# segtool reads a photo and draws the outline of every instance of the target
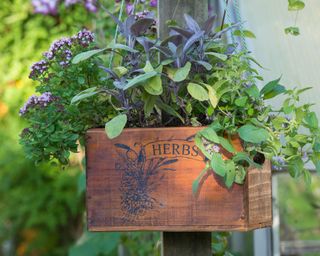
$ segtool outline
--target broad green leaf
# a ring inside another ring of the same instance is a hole
[[[319,153],[315,153],[317,154],[314,154],[311,158],[312,161],[315,166],[316,172],[317,170],[318,175],[320,175],[320,155]]]
[[[194,196],[197,194],[199,187],[200,183],[205,175],[206,175],[209,170],[209,168],[210,168],[208,164],[206,164],[206,166],[201,172],[197,178],[197,179],[193,181],[192,186],[192,192]]]
[[[251,31],[247,30],[235,30],[233,33],[233,35],[241,37],[254,38],[256,38],[255,34]]]
[[[209,100],[213,108],[217,108],[216,107],[219,101],[219,99],[216,92],[211,86],[207,85],[206,86],[206,87],[208,91]]]
[[[292,176],[290,177],[296,178],[300,177],[301,173],[304,169],[304,163],[302,159],[300,158],[293,159],[295,160],[289,162],[288,168],[289,174]]]
[[[187,62],[184,67],[182,67],[176,70],[173,76],[173,79],[171,79],[175,82],[180,82],[185,80],[188,76],[191,69],[191,63],[189,62]]]
[[[244,167],[240,165],[238,165],[236,171],[234,182],[238,184],[243,184],[246,176],[246,172]]]
[[[219,144],[220,144],[220,141],[218,136],[212,127],[208,127],[204,129],[199,132],[201,136],[202,136],[209,141]]]
[[[228,187],[226,188],[231,188],[234,182],[236,174],[235,165],[233,161],[228,160],[227,162],[226,160],[226,170],[225,181],[225,185]]]
[[[257,144],[261,143],[265,141],[269,138],[269,134],[268,131],[263,128],[260,128],[250,124],[248,124],[239,128],[238,131],[240,138],[247,142],[249,142]]]
[[[307,124],[307,126],[314,129],[318,128],[319,123],[318,120],[317,116],[315,112],[311,112],[306,115],[305,119],[304,119]]]
[[[71,103],[72,104],[74,104],[82,100],[92,96],[98,93],[97,88],[98,87],[93,87],[89,88],[81,92],[72,98]]]
[[[237,163],[243,161],[247,162],[250,166],[253,166],[257,168],[262,168],[262,166],[254,162],[247,153],[243,152],[239,152],[237,153],[233,156],[232,160]]]
[[[117,66],[119,67],[116,67],[112,70],[120,77],[121,77],[126,74],[128,73],[128,69],[122,66]]]
[[[309,187],[311,185],[311,181],[312,179],[310,171],[309,171],[305,169],[303,171],[304,180],[307,186]]]
[[[162,102],[160,98],[157,98],[156,103],[157,106],[161,109],[167,113],[180,119],[182,123],[186,123],[185,122],[182,116],[170,106]]]
[[[124,50],[132,53],[136,53],[140,52],[126,45],[120,44],[118,43],[114,44],[116,43],[112,43],[108,45],[108,49],[112,50],[116,49],[120,50]]]
[[[197,63],[201,65],[208,71],[212,70],[213,66],[209,63],[204,61],[197,61]]]
[[[150,95],[146,93],[145,94],[144,98],[143,96],[144,106],[144,113],[146,117],[149,117],[152,112],[156,102],[157,97],[152,95]]]
[[[218,81],[212,86],[215,91],[219,90],[227,81],[228,80],[220,80]]]
[[[243,97],[239,97],[235,100],[235,104],[240,107],[244,107],[246,105],[248,98],[247,96],[241,96]]]
[[[222,158],[221,154],[217,153],[213,153],[212,156],[211,160],[210,165],[214,172],[220,176],[223,177],[226,175],[227,168],[225,162]]]
[[[215,52],[205,52],[206,56],[207,55],[213,56],[223,61],[226,61],[228,57],[227,55]]]
[[[306,4],[302,1],[296,0],[294,1],[289,1],[288,10],[291,11],[298,11],[304,9],[305,5]]]
[[[254,85],[250,87],[245,90],[245,91],[249,96],[254,98],[255,99],[259,99],[260,95],[260,93],[258,87],[255,85]]]
[[[107,136],[111,139],[115,138],[121,134],[127,122],[127,117],[125,114],[121,114],[115,117],[105,124],[105,129]]]
[[[231,153],[235,153],[236,151],[232,145],[229,141],[230,140],[228,140],[223,137],[219,136],[219,139],[221,146],[229,152]]]
[[[130,80],[128,80],[128,83],[124,86],[123,90],[126,90],[143,82],[144,82],[149,79],[157,75],[157,73],[156,71],[152,71],[147,73],[139,75]]]
[[[209,100],[209,96],[208,93],[201,85],[193,83],[189,83],[187,87],[187,89],[190,95],[195,99],[199,101],[204,101]]]
[[[101,49],[91,50],[80,53],[73,58],[72,60],[72,64],[77,64],[81,62],[82,61],[86,60],[99,53],[101,53],[108,49],[106,48]]]
[[[154,95],[160,95],[163,93],[162,80],[160,75],[158,75],[154,77],[153,77],[146,81],[144,88],[149,94]],[[147,64],[145,68],[144,67],[145,72],[153,72],[154,70],[150,62],[147,62]],[[160,74],[162,73],[162,65],[160,65],[155,71],[156,71]]]
[[[274,80],[266,84],[262,89],[260,93],[261,97],[262,95],[264,99],[270,99],[276,96],[285,92],[287,92],[286,91],[285,87],[279,84],[279,82],[281,78]]]

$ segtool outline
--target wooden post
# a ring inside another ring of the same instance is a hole
[[[211,243],[211,232],[162,232],[162,243],[161,256],[212,256]],[[208,18],[208,0],[158,0],[159,36],[162,39],[168,36],[169,30],[165,21],[172,20],[177,21],[179,25],[185,24],[184,19],[184,14],[188,14],[201,24]]]

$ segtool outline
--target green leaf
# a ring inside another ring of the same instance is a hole
[[[188,76],[191,69],[191,63],[189,62],[187,62],[184,67],[182,67],[176,70],[173,76],[173,79],[171,79],[175,82],[180,82],[185,80]]]
[[[222,158],[221,154],[217,153],[213,153],[212,156],[211,160],[210,165],[214,172],[220,176],[223,177],[226,175],[227,168],[225,162]]]
[[[121,44],[117,43],[116,44],[112,43],[108,45],[108,49],[111,50],[117,49],[122,50],[124,50],[132,53],[136,53],[140,52],[126,45]]]
[[[265,141],[269,138],[269,134],[268,131],[263,128],[261,128],[254,126],[250,124],[248,124],[239,128],[238,131],[240,138],[247,142],[249,142],[257,144],[261,143]]]
[[[117,75],[117,76],[121,77],[126,74],[128,73],[128,69],[122,66],[117,66],[119,67],[116,67],[113,69],[114,71]]]
[[[130,80],[128,80],[128,83],[124,86],[123,90],[126,90],[143,82],[144,82],[149,79],[157,75],[157,73],[156,71],[153,71],[143,74],[137,76]]]
[[[312,155],[311,159],[313,163],[318,174],[319,176],[320,174],[320,154],[318,153],[316,153]]]
[[[127,122],[127,117],[125,114],[121,114],[115,117],[105,124],[105,129],[107,136],[111,139],[115,138],[121,134]]]
[[[92,96],[98,93],[98,91],[96,91],[97,87],[92,87],[90,88],[89,88],[81,92],[72,98],[71,103],[72,104],[74,104],[82,100]]]
[[[300,29],[298,27],[294,27],[293,26],[285,28],[285,34],[290,34],[294,36],[296,36],[300,35]]]
[[[279,84],[281,77],[280,78],[272,81],[266,84],[262,89],[260,93],[261,97],[262,95],[264,99],[270,99],[276,96],[285,92],[287,92],[286,91],[285,87]]]
[[[152,95],[148,95],[146,94],[147,95],[143,98],[144,104],[144,113],[146,117],[149,117],[152,112],[156,102],[157,97]]]
[[[205,55],[208,55],[213,56],[223,61],[226,61],[228,57],[227,55],[215,52],[205,52]]]
[[[304,119],[310,129],[311,128],[317,129],[319,124],[317,116],[315,112],[311,112],[306,115],[305,119]]]
[[[212,127],[208,127],[204,129],[199,132],[199,134],[209,141],[219,144],[220,144],[220,141],[218,136]]]
[[[255,34],[251,31],[247,30],[236,30],[232,33],[236,36],[251,38],[256,38]]]
[[[260,93],[258,87],[255,85],[254,85],[250,87],[245,90],[246,93],[251,97],[255,99],[259,99],[260,95]]]
[[[226,170],[225,181],[225,185],[228,187],[226,188],[231,188],[234,182],[236,174],[235,165],[233,161],[229,160],[227,161],[226,162]]]
[[[229,152],[231,153],[235,153],[236,151],[233,146],[229,141],[230,140],[228,140],[223,137],[219,136],[219,139],[221,146]]]
[[[305,6],[304,2],[297,0],[291,1],[293,0],[289,1],[288,10],[291,11],[297,11],[301,10],[305,8]]]
[[[170,106],[162,102],[161,99],[157,98],[156,103],[157,106],[161,109],[167,113],[180,119],[182,123],[186,123],[185,122],[182,116]]]
[[[247,153],[243,152],[239,152],[237,153],[233,156],[232,160],[237,163],[243,161],[247,162],[250,166],[254,166],[256,168],[260,168],[258,169],[262,168],[262,166],[254,162]]]
[[[302,159],[301,158],[297,158],[289,162],[288,168],[289,174],[292,176],[290,177],[296,178],[300,177],[301,173],[304,169],[304,163]]]
[[[187,89],[190,95],[195,99],[199,101],[204,101],[209,100],[209,96],[208,93],[201,85],[193,83],[189,83],[187,87]]]
[[[214,87],[212,87],[208,85],[206,85],[206,87],[208,91],[209,100],[213,108],[217,108],[216,107],[219,101],[219,99],[216,92],[213,88]]]
[[[88,59],[97,54],[100,53],[101,53],[108,49],[106,48],[102,48],[104,49],[99,49],[86,51],[79,54],[75,56],[72,60],[72,64],[77,64],[83,61]]]
[[[202,138],[200,134],[197,133],[195,137],[195,143],[196,145],[200,150],[206,158],[210,160],[211,159],[211,155],[210,154],[206,149],[203,144]]]
[[[146,86],[145,84],[144,88],[149,94],[154,95],[160,95],[163,93],[162,80],[160,75],[158,75],[154,77],[153,77],[146,81]],[[148,61],[147,64],[145,68],[145,72],[151,72],[155,70],[153,68],[151,65],[150,61],[149,63]],[[156,71],[160,74],[162,73],[162,69],[163,67],[161,64],[155,71]],[[147,67],[148,63],[150,64],[149,67],[148,65]]]
[[[246,105],[248,98],[247,96],[241,96],[243,97],[239,97],[235,100],[235,104],[240,107],[244,107]]]
[[[193,181],[192,186],[192,192],[194,196],[197,194],[199,187],[200,183],[202,179],[207,173],[209,169],[210,168],[208,164],[206,164],[206,166],[201,172],[197,178],[197,179]]]
[[[246,172],[244,167],[240,165],[238,166],[237,166],[234,182],[238,184],[243,184],[246,176]]]

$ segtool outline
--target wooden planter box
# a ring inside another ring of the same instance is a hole
[[[234,230],[245,231],[272,225],[272,215],[271,172],[270,163],[266,162],[262,169],[248,169],[245,185],[234,184],[231,189],[227,189],[220,177],[210,174],[202,183],[198,196],[194,197],[192,193],[192,184],[205,165],[203,156],[193,142],[193,137],[201,128],[180,127],[182,128],[141,128],[127,129],[118,137],[112,140],[108,139],[103,129],[92,129],[87,132],[86,150],[87,166],[87,209],[88,227],[90,231],[131,231],[144,230],[167,231],[229,231]]]

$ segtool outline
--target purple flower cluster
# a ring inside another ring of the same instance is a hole
[[[45,15],[56,15],[57,13],[58,6],[59,0],[32,0],[32,4],[34,8],[34,12],[37,13],[39,13]]]
[[[86,9],[90,12],[95,12],[98,10],[97,5],[97,0],[63,0],[52,0],[32,0],[32,4],[34,9],[34,12],[37,13],[45,15],[57,15],[58,11],[58,5],[64,3],[67,8],[68,7],[69,7],[76,4],[82,3]]]
[[[286,166],[286,162],[283,157],[278,156],[274,156],[272,159],[273,165],[273,169],[277,171],[282,171],[285,166]]]
[[[30,108],[34,108],[36,106],[45,107],[50,103],[56,100],[58,98],[54,96],[49,92],[46,92],[39,96],[34,95],[32,96],[31,96],[20,110],[19,113],[20,116],[22,116],[26,114]]]
[[[132,15],[134,11],[134,5],[132,0],[126,0],[126,11],[127,15]],[[157,7],[157,0],[150,0],[149,2],[149,6],[152,7]],[[138,3],[141,4],[145,5],[147,1],[145,0],[139,0]],[[115,0],[116,4],[117,3],[121,2],[121,0]]]
[[[31,71],[28,78],[35,79],[45,73],[46,70],[47,72],[48,66],[48,62],[44,60],[41,60],[41,61],[34,63],[31,67]]]
[[[94,34],[91,32],[85,29],[84,29],[79,32],[78,33],[77,35],[72,37],[72,39],[77,41],[80,45],[84,47],[88,47],[90,43],[94,41]]]
[[[94,34],[86,29],[83,29],[75,35],[70,38],[63,38],[59,40],[54,41],[47,52],[44,53],[45,60],[42,60],[32,65],[31,70],[31,74],[30,72],[29,78],[33,79],[37,79],[47,71],[49,66],[49,62],[52,60],[56,60],[60,66],[65,67],[69,65],[73,56],[72,51],[72,47],[76,46],[80,46],[85,48],[89,46],[94,40]]]

